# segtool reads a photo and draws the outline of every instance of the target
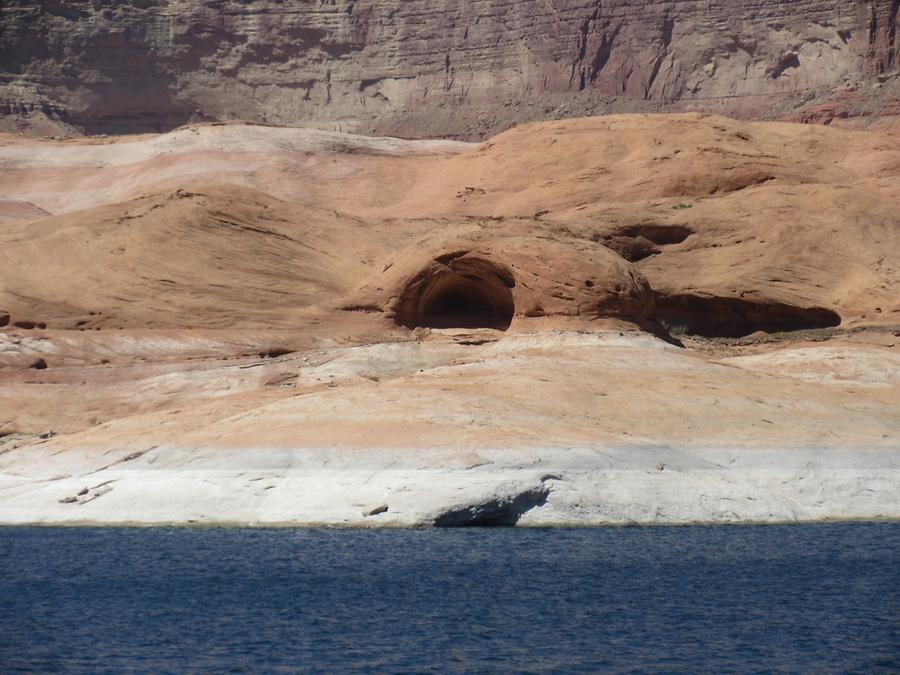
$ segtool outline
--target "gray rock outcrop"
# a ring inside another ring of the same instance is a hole
[[[337,130],[416,136],[482,137],[516,122],[605,112],[702,110],[748,117],[778,116],[840,96],[844,109],[897,89],[890,81],[882,87],[877,78],[898,69],[898,4],[892,0],[714,0],[610,0],[446,0],[334,0],[327,2],[200,0],[130,0],[113,4],[82,0],[10,0],[0,8],[0,128],[111,132],[163,130],[191,121],[238,119],[283,125],[318,125]]]

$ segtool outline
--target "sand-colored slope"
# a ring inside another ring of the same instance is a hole
[[[183,327],[256,328],[286,327],[304,323],[318,305],[330,306],[369,270],[371,245],[358,234],[366,228],[358,220],[308,205],[286,203],[254,190],[225,185],[202,185],[191,190],[156,193],[129,202],[31,222],[7,224],[3,230],[0,260],[4,273],[0,304],[12,317],[13,322],[41,322],[53,328]]]
[[[657,252],[638,265],[657,290],[672,294],[691,292],[728,297],[747,297],[835,309],[847,323],[900,323],[900,213],[895,202],[900,186],[900,138],[790,124],[746,124],[714,117],[621,116],[525,126],[494,138],[478,150],[441,160],[439,170],[421,176],[414,186],[395,190],[392,202],[382,197],[380,215],[411,212],[439,216],[536,216],[538,225],[562,236],[607,237],[650,230],[649,226],[666,226],[690,234],[684,241],[653,246]]]
[[[380,173],[384,165],[399,166],[397,159],[407,159],[402,165],[416,165],[416,159],[456,153],[473,148],[475,144],[441,140],[419,141],[370,137],[306,129],[295,129],[237,124],[217,124],[185,127],[166,134],[100,138],[93,137],[63,141],[23,139],[17,136],[0,134],[0,194],[9,194],[16,200],[33,200],[33,204],[55,215],[130,199],[147,192],[183,187],[184,183],[225,182],[258,189],[278,198],[307,200],[316,196],[319,187],[361,173]]]
[[[657,291],[664,295],[747,300],[761,306],[780,303],[800,307],[821,307],[836,311],[844,325],[900,324],[898,273],[900,222],[895,202],[900,178],[900,137],[792,124],[749,124],[712,116],[672,116],[618,116],[529,125],[509,131],[480,146],[398,141],[239,125],[194,127],[167,135],[115,142],[10,142],[0,147],[0,192],[56,214],[211,180],[245,185],[289,201],[299,201],[357,217],[362,224],[354,239],[362,246],[397,248],[408,233],[427,234],[467,224],[550,236],[594,239],[632,257]],[[400,241],[386,241],[380,233],[388,230]],[[347,282],[362,283],[366,272],[360,267],[360,276]]]

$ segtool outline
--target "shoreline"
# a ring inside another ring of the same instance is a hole
[[[343,531],[358,530],[365,531],[378,530],[401,531],[408,530],[427,531],[443,529],[466,529],[485,530],[496,529],[491,526],[473,526],[439,527],[428,525],[350,524],[293,523],[261,523],[245,522],[199,523],[178,521],[149,523],[125,521],[120,522],[87,521],[49,522],[32,522],[8,523],[0,522],[0,529],[48,528],[67,529],[95,528],[114,529],[239,529],[262,530],[334,530]],[[632,528],[637,529],[710,527],[721,528],[838,525],[900,523],[900,516],[885,517],[834,518],[830,519],[784,521],[684,522],[574,524],[570,523],[548,524],[518,524],[510,526],[497,526],[506,529],[513,528],[533,530],[566,530]]]
[[[128,462],[128,467],[98,467],[91,461],[109,459],[71,451],[55,457],[21,458],[21,473],[8,465],[0,475],[0,525],[364,528],[399,528],[489,526],[559,527],[877,522],[900,520],[900,454],[891,448],[866,451],[855,449],[777,450],[744,449],[632,448],[479,449],[463,456],[449,451],[345,451],[304,449],[202,449],[159,447]]]

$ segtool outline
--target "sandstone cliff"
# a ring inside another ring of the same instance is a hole
[[[827,121],[834,117],[898,111],[898,0],[656,0],[444,0],[333,0],[326,2],[195,0],[131,0],[119,3],[51,0],[12,0],[0,6],[0,108],[4,128],[43,132],[116,132],[169,129],[190,121],[239,119],[281,125],[320,125],[334,130],[477,138],[520,121],[622,111],[702,110],[745,117],[784,117]]]

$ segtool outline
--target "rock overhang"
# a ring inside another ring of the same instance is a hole
[[[563,323],[568,327],[595,325],[598,320],[613,319],[643,325],[652,319],[654,301],[651,286],[634,265],[603,245],[588,240],[574,239],[563,240],[541,235],[492,235],[479,231],[470,235],[426,238],[401,251],[372,279],[357,292],[347,308],[366,307],[379,312],[396,325],[411,328],[492,328],[502,330],[528,330],[539,318],[544,324]]]

